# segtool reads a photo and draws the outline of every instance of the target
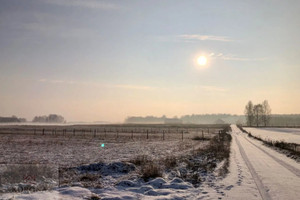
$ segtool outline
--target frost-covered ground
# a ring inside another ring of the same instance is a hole
[[[129,140],[125,141],[107,140],[103,140],[91,137],[86,139],[61,137],[39,136],[30,135],[26,136],[18,135],[0,135],[0,163],[16,163],[20,164],[25,163],[40,163],[44,164],[49,163],[58,165],[60,167],[67,167],[76,166],[84,164],[95,163],[103,161],[106,162],[122,161],[131,159],[137,155],[145,154],[151,157],[159,158],[168,155],[179,155],[191,149],[206,144],[202,142],[190,140],[164,140],[166,141],[158,140],[139,140],[135,141]],[[100,146],[104,143],[104,147]]]
[[[290,143],[296,143],[300,144],[300,129],[296,128],[244,128],[246,131],[257,137],[259,137],[263,139],[263,140],[284,141]]]
[[[83,182],[74,182],[70,185],[55,188],[51,191],[41,191],[27,194],[23,193],[10,193],[2,195],[0,199],[65,199],[67,200],[76,199],[163,199],[242,199],[252,200],[261,199],[299,199],[300,194],[299,190],[300,184],[300,165],[294,161],[262,144],[262,142],[249,138],[246,134],[242,133],[236,126],[232,126],[232,136],[229,173],[224,179],[217,176],[217,171],[224,163],[220,162],[213,172],[202,174],[201,186],[197,187],[182,178],[176,177],[176,173],[180,172],[181,164],[173,170],[166,170],[162,178],[157,178],[146,181],[142,180],[138,175],[138,167],[127,161],[131,158],[121,151],[126,151],[138,155],[140,153],[147,154],[153,158],[163,160],[165,155],[170,155],[187,156],[192,153],[193,147],[205,145],[205,143],[192,141],[152,141],[148,143],[138,144],[138,142],[116,143],[114,147],[120,148],[121,150],[107,147],[104,158],[112,158],[106,162],[82,165],[73,163],[77,167],[73,169],[86,175],[100,172],[100,176],[102,186],[98,187],[83,187]],[[90,141],[90,147],[85,147],[91,150],[97,146],[99,141]],[[198,159],[206,160],[200,156],[193,156],[194,161]],[[124,155],[124,160],[116,155]],[[69,160],[66,160],[64,165],[68,166]],[[73,154],[74,157],[80,157],[80,151],[78,155]],[[80,146],[82,151],[84,152],[84,146]],[[10,149],[9,153],[17,150]],[[55,161],[56,157],[50,157]],[[85,180],[89,178],[89,176],[85,176]],[[53,150],[56,153],[61,151]],[[96,142],[93,148],[93,142]],[[169,148],[173,149],[169,152]],[[181,148],[174,146],[181,146]],[[42,154],[46,155],[44,151]]]
[[[76,169],[76,174],[70,174],[81,179],[64,185],[63,181],[59,187],[55,187],[50,191],[46,191],[15,193],[5,193],[0,198],[1,199],[89,199],[94,195],[105,199],[142,199],[147,198],[158,199],[161,197],[169,199],[179,198],[182,199],[193,199],[200,195],[202,197],[208,193],[203,190],[204,184],[200,188],[196,188],[190,183],[176,177],[176,174],[181,172],[175,170],[164,173],[163,178],[158,178],[147,181],[140,178],[139,171],[136,166],[128,162],[139,155],[145,155],[151,160],[156,160],[163,161],[167,156],[184,157],[191,154],[197,149],[205,148],[209,141],[197,141],[189,139],[183,140],[162,140],[160,139],[131,141],[103,140],[96,138],[81,138],[46,136],[22,135],[0,135],[0,163],[17,163],[21,165],[28,163],[39,163],[55,165],[64,169]],[[85,182],[92,174],[102,174],[94,183],[99,182],[99,185],[95,184],[94,187],[86,187]],[[211,173],[209,176],[206,172],[203,176],[203,181],[211,182],[216,180],[215,174]],[[20,184],[16,187],[23,187],[25,184]],[[90,166],[96,166],[97,170]],[[78,175],[78,173],[83,173],[83,175]],[[64,176],[59,179],[64,180]],[[184,165],[181,169],[185,170]],[[100,146],[105,143],[104,147]]]

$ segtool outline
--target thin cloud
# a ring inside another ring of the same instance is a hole
[[[142,90],[152,90],[156,88],[154,87],[147,86],[135,85],[112,85],[112,87],[119,88],[127,89]]]
[[[62,6],[82,7],[86,8],[95,9],[112,10],[119,9],[119,6],[118,6],[114,4],[97,0],[48,0],[46,1],[48,4],[52,4]]]
[[[267,59],[265,58],[245,58],[241,57],[229,56],[222,56],[221,58],[224,60],[240,61],[262,61]]]
[[[235,55],[225,55],[222,53],[212,53],[208,55],[211,57],[217,59],[227,60],[234,61],[262,61],[268,59],[266,58],[253,58],[239,57]]]
[[[26,30],[42,35],[48,37],[54,36],[62,38],[73,38],[77,39],[96,38],[100,36],[99,34],[92,30],[88,29],[79,28],[67,27],[60,24],[48,24],[38,23],[34,22],[36,23],[31,23],[25,24],[23,25]]]
[[[220,87],[212,86],[200,86],[198,87],[206,91],[213,92],[227,92],[228,90],[228,89]]]
[[[120,84],[116,85],[112,84],[102,84],[93,82],[77,81],[62,80],[44,79],[39,79],[38,82],[48,83],[55,84],[65,84],[69,85],[73,84],[89,86],[96,87],[113,88],[125,89],[130,90],[152,90],[156,89],[155,87],[139,85]]]
[[[228,37],[224,36],[207,35],[188,34],[183,34],[185,35],[179,35],[178,37],[183,40],[191,42],[189,41],[213,41],[228,42],[232,42],[233,40]]]
[[[60,83],[65,84],[74,84],[75,82],[74,81],[60,80],[55,80],[43,79],[39,79],[38,82],[43,82],[47,83],[60,84]]]
[[[95,30],[87,27],[77,26],[79,25],[70,23],[69,22],[66,18],[62,18],[59,16],[53,14],[47,13],[37,12],[33,12],[31,15],[34,20],[30,22],[26,22],[19,25],[23,30],[25,32],[31,35],[36,35],[44,37],[56,37],[66,39],[82,39],[86,40],[91,38],[96,39],[102,36]]]

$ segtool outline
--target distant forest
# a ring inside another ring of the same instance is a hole
[[[142,117],[128,117],[125,121],[125,123],[159,123],[157,124],[166,123],[174,123],[195,124],[216,124],[235,123],[239,123],[241,124],[245,122],[245,116],[241,115],[220,114],[193,114],[191,115],[186,115],[182,116],[179,118],[175,117],[171,118],[167,118],[165,115],[161,117],[150,116]]]
[[[55,114],[49,114],[48,116],[44,115],[45,116],[35,116],[32,121],[32,122],[45,123],[65,123],[66,121],[63,116],[62,116]],[[19,118],[15,116],[11,116],[13,117],[0,117],[0,123],[15,123],[22,122],[26,122],[28,121],[24,118]]]
[[[246,125],[246,119],[245,115],[218,114],[194,114],[190,115],[184,115],[179,118],[175,117],[171,118],[167,118],[165,115],[161,117],[150,116],[142,117],[136,116],[128,117],[125,121],[125,123],[143,123],[148,124],[146,123],[157,124],[170,123],[175,122],[173,123],[194,124],[233,124],[231,123]],[[300,126],[300,114],[272,114],[270,119],[269,126]]]
[[[66,122],[63,116],[62,116],[55,114],[50,114],[47,116],[39,116],[33,117],[35,118],[31,121],[33,122],[48,123],[64,123]]]
[[[300,124],[300,114],[273,114],[272,113],[271,118],[269,125],[272,126],[299,126]]]
[[[0,117],[0,123],[5,123],[20,122],[26,122],[26,119],[24,118],[19,118],[15,116],[10,116],[12,117]]]

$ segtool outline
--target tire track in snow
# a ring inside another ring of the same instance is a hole
[[[275,157],[269,153],[267,152],[263,149],[252,142],[248,139],[249,138],[244,137],[246,140],[254,146],[261,150],[263,152],[270,157],[279,164],[297,176],[300,177],[300,170],[296,168],[281,160]]]
[[[270,200],[272,199],[267,191],[266,187],[263,184],[259,178],[257,174],[247,156],[244,150],[236,136],[234,135],[236,143],[237,143],[238,147],[243,158],[251,174],[255,183],[260,194],[262,199],[265,200]]]

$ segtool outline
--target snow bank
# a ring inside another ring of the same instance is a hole
[[[290,143],[295,143],[300,144],[300,129],[284,128],[244,128],[246,131],[257,137],[261,137],[264,140],[271,140],[284,141]]]
[[[18,200],[24,199],[29,200],[78,200],[86,199],[92,196],[92,195],[91,191],[85,188],[79,187],[68,187],[64,188],[59,188],[55,190],[51,191],[43,191],[32,193],[25,194],[15,193],[11,193],[3,194],[0,198],[2,200],[7,200],[11,199]]]

